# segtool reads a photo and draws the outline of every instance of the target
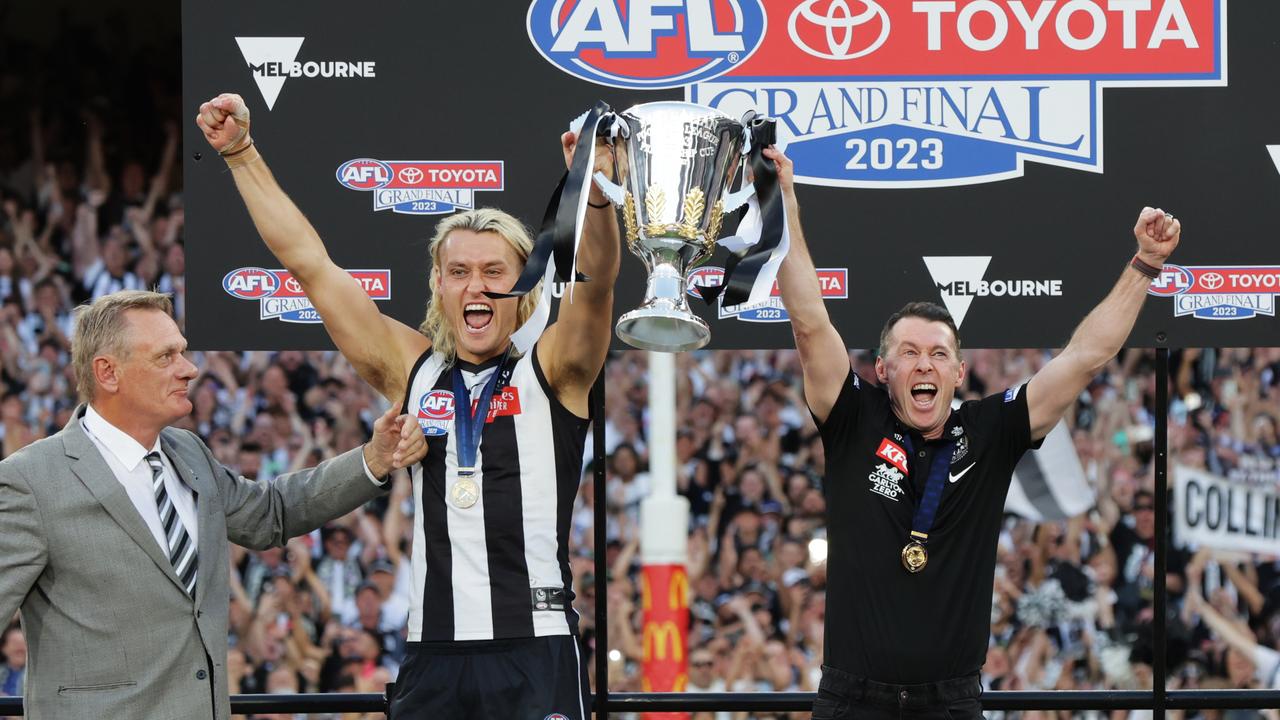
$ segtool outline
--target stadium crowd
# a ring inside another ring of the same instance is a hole
[[[1168,561],[1169,617],[1153,617],[1153,442],[1155,382],[1151,352],[1125,351],[1082,395],[1068,418],[1078,453],[1098,499],[1094,510],[1069,520],[1036,521],[1009,515],[1001,539],[991,615],[992,640],[981,680],[988,690],[1148,689],[1152,681],[1151,623],[1167,621],[1169,688],[1280,688],[1280,561],[1176,546]],[[116,289],[152,287],[174,294],[180,324],[186,315],[178,114],[147,109],[177,107],[173,88],[153,87],[142,97],[95,96],[81,108],[34,99],[11,44],[0,70],[0,102],[11,111],[0,125],[0,449],[4,457],[63,427],[77,403],[68,355],[74,306]],[[689,501],[689,691],[813,691],[820,675],[825,604],[823,448],[801,397],[798,356],[790,351],[717,351],[678,355],[678,488]],[[413,504],[408,475],[399,472],[389,495],[282,549],[254,552],[232,547],[231,646],[228,661],[232,693],[378,692],[394,678],[404,651]],[[221,462],[250,477],[267,478],[314,463],[365,440],[382,403],[335,352],[193,352],[200,374],[191,387],[195,410],[184,424],[203,437]],[[1174,351],[1169,436],[1171,461],[1272,486],[1280,484],[1280,348]],[[646,355],[625,351],[606,367],[607,533],[610,690],[640,691],[639,506],[649,492]],[[589,471],[583,478],[572,534],[575,587],[586,649],[595,653],[592,520],[596,499]],[[998,392],[1027,378],[1051,356],[1043,350],[971,350],[963,399]],[[27,652],[17,618],[0,618],[0,695],[20,695]],[[864,378],[874,378],[871,353],[853,352],[853,365]],[[1231,711],[1230,718],[1280,717],[1276,711]],[[72,57],[74,67],[91,67],[93,57]]]

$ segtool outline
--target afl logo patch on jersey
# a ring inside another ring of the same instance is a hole
[[[433,390],[422,397],[419,403],[417,418],[423,433],[428,436],[442,436],[448,433],[448,427],[454,416],[454,397],[452,391],[442,390]]]

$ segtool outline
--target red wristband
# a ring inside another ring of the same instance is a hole
[[[1160,275],[1162,269],[1148,264],[1143,261],[1135,254],[1130,263],[1132,267],[1145,276],[1153,280],[1157,279]]]

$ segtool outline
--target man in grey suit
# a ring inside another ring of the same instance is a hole
[[[19,607],[29,648],[25,696],[25,713],[33,720],[230,718],[226,670],[229,567],[226,539],[255,550],[281,544],[355,508],[384,491],[379,478],[422,458],[427,449],[415,421],[392,410],[377,420],[371,442],[307,470],[282,476],[269,484],[238,477],[215,461],[209,449],[191,432],[166,427],[192,411],[186,391],[197,370],[183,355],[187,343],[172,319],[168,296],[140,290],[105,295],[79,312],[72,354],[82,404],[64,429],[0,462],[0,618],[9,618]]]

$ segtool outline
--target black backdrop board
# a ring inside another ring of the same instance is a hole
[[[1272,210],[1280,196],[1280,175],[1267,147],[1280,144],[1279,3],[1263,1],[1153,0],[1151,12],[1137,14],[1137,46],[1144,48],[1157,14],[1169,2],[1185,7],[1200,45],[1199,62],[1222,47],[1227,63],[1170,81],[1165,68],[1137,76],[1111,69],[1136,87],[1107,87],[1081,97],[1099,103],[1090,126],[1093,170],[1026,160],[1019,177],[922,188],[814,185],[860,147],[870,168],[912,141],[922,163],[929,128],[897,126],[879,132],[892,144],[874,146],[875,124],[824,138],[781,133],[800,173],[812,181],[799,189],[805,229],[829,296],[828,309],[850,347],[873,347],[884,317],[911,299],[948,300],[955,313],[968,301],[961,329],[969,347],[1059,346],[1113,283],[1134,249],[1131,227],[1143,204],[1161,205],[1185,222],[1185,238],[1162,282],[1167,296],[1149,298],[1129,343],[1136,346],[1280,345],[1280,323],[1273,314],[1280,287],[1280,253]],[[637,102],[688,97],[709,103],[717,91],[753,86],[784,87],[791,76],[800,98],[813,87],[768,54],[789,42],[819,43],[804,29],[810,15],[841,20],[871,6],[888,8],[895,32],[879,51],[891,60],[926,20],[909,12],[909,3],[858,0],[844,16],[831,0],[742,1],[749,45],[754,11],[769,16],[761,51],[724,76],[702,78],[694,86],[647,90],[603,86],[571,75],[551,63],[527,3],[250,3],[183,3],[184,99],[192,118],[199,103],[222,91],[240,92],[253,110],[255,139],[276,175],[318,229],[336,262],[361,274],[382,310],[416,327],[427,295],[426,243],[441,215],[375,210],[378,199],[403,202],[402,210],[442,209],[451,201],[501,207],[535,227],[563,166],[557,139],[570,120],[600,98],[619,110]],[[241,268],[279,269],[257,236],[228,173],[190,122],[185,130],[188,233],[188,331],[193,347],[222,349],[315,348],[332,346],[319,325],[286,279]],[[790,329],[773,307],[717,318],[717,310],[691,303],[712,324],[712,348],[790,347]],[[869,63],[867,73],[827,77],[833,88],[942,84],[935,76],[888,77]],[[299,63],[304,76],[284,78],[270,109],[249,65],[271,60]],[[616,295],[615,315],[638,305],[645,281],[640,261],[626,253]],[[978,168],[988,152],[1011,157],[1008,143],[980,145],[954,132],[942,135],[951,153]],[[1019,73],[1006,63],[995,80],[1047,86],[1043,71],[1074,80],[1103,78],[1101,70],[1072,74],[1068,66]],[[946,83],[981,85],[996,77],[958,55]],[[718,32],[733,27],[726,0],[689,0],[688,6],[714,8]],[[855,33],[842,51],[836,42],[818,53],[855,52],[871,33]],[[956,44],[955,15],[941,17],[944,48]],[[399,194],[386,192],[415,175],[430,179]],[[335,60],[342,71],[374,77],[306,77],[306,72],[333,74]],[[1053,89],[1044,91],[1045,112],[1080,113],[1052,103]],[[1112,12],[1106,43],[1119,37],[1120,15]],[[980,40],[993,32],[978,16],[972,34]],[[1023,40],[1010,14],[1009,42]],[[1033,296],[1007,296],[1011,281]],[[1069,25],[1076,36],[1089,31],[1076,17]],[[845,184],[873,184],[866,173]],[[767,94],[759,93],[759,110],[769,111]],[[723,265],[723,250],[708,265]]]

